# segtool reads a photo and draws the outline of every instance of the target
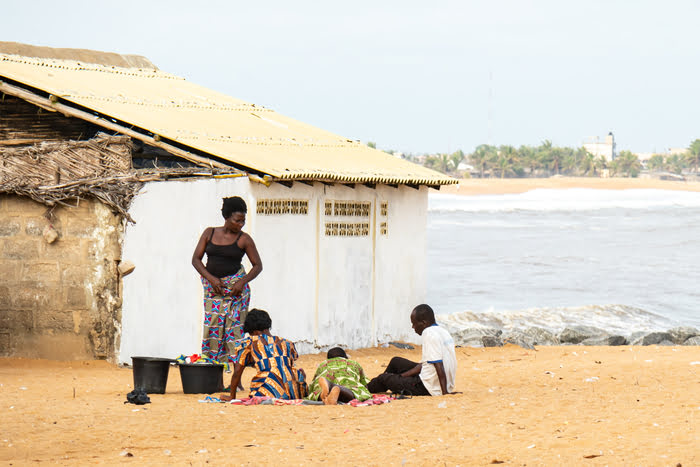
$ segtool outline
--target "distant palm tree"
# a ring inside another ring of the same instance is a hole
[[[649,170],[654,171],[660,170],[664,170],[666,166],[666,162],[663,154],[653,154],[647,162],[647,166]]]
[[[498,167],[501,173],[501,178],[503,178],[507,172],[512,172],[515,168],[515,164],[517,160],[517,153],[514,147],[506,145],[501,146],[498,152]]]
[[[594,174],[602,175],[603,170],[604,170],[608,167],[608,163],[607,159],[603,156],[599,156],[598,158],[594,160]]]
[[[472,165],[479,169],[480,177],[483,178],[485,172],[491,168],[496,159],[496,152],[495,148],[489,145],[482,145],[484,144],[478,146],[472,154],[470,154],[469,159]]]
[[[686,167],[686,160],[684,156],[679,154],[672,154],[667,158],[666,165],[670,171],[677,174],[681,174],[683,169]]]
[[[636,177],[638,176],[641,169],[641,164],[637,156],[629,151],[622,151],[613,162],[612,167],[615,174],[623,174],[627,176]]]
[[[687,163],[694,169],[693,171],[697,173],[698,171],[698,167],[700,164],[700,139],[696,139],[690,144],[688,152],[686,155]]]
[[[582,174],[587,176],[595,174],[595,157],[590,153],[583,148],[583,153],[578,164],[579,169]]]

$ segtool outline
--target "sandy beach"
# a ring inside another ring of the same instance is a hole
[[[142,407],[123,403],[132,387],[132,371],[101,361],[65,362],[19,359],[0,359],[0,461],[5,465],[25,465],[41,461],[68,465],[105,464],[159,465],[163,464],[298,465],[490,465],[697,465],[700,461],[697,430],[700,419],[700,405],[696,396],[699,387],[700,347],[540,347],[534,351],[511,345],[500,348],[457,348],[459,365],[456,395],[415,398],[372,407],[328,406],[240,406],[199,403],[200,395],[183,395],[178,368],[171,367],[166,395],[151,395],[152,403]],[[405,351],[393,347],[364,349],[351,352],[371,376],[377,374],[393,354],[419,360],[420,348]],[[324,355],[303,355],[299,365],[312,373]]]
[[[551,177],[547,178],[499,179],[495,178],[481,179],[461,179],[459,185],[450,185],[442,187],[439,192],[447,194],[476,195],[503,194],[510,194],[521,193],[536,189],[558,189],[581,188],[614,190],[637,189],[650,189],[688,191],[700,191],[700,182],[671,181],[642,178],[599,178],[577,177]]]

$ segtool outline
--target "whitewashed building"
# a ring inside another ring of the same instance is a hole
[[[582,145],[584,149],[594,156],[597,157],[603,157],[608,161],[612,161],[617,157],[616,144],[613,133],[609,132],[602,140],[598,137],[592,137],[585,140]]]
[[[134,273],[120,278],[121,307],[113,316],[117,331],[113,359],[124,362],[136,355],[172,357],[199,351],[201,341],[202,293],[199,276],[189,262],[197,240],[205,227],[223,225],[220,210],[222,197],[241,195],[249,205],[246,230],[255,240],[264,265],[263,273],[251,283],[251,306],[266,309],[272,316],[274,333],[296,341],[302,353],[337,345],[356,349],[393,340],[414,340],[408,316],[412,307],[425,299],[426,267],[426,224],[428,188],[457,182],[451,178],[342,137],[293,120],[275,112],[196,85],[162,71],[138,57],[83,51],[71,59],[71,51],[17,45],[16,53],[0,52],[0,93],[122,135],[151,150],[150,158],[170,162],[179,160],[202,169],[202,173],[144,183],[127,212],[135,223],[124,222],[119,260],[135,263]]]

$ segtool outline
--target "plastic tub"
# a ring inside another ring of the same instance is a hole
[[[214,364],[192,364],[180,363],[179,366],[183,390],[184,394],[199,394],[204,393],[209,394],[222,391],[224,387],[223,382],[223,366]]]
[[[132,357],[133,377],[135,389],[142,389],[151,394],[164,394],[166,389],[170,365],[175,360],[166,358],[152,357]]]

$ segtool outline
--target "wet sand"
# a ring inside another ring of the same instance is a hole
[[[70,362],[0,358],[0,464],[23,465],[38,462],[78,465],[90,464],[269,465],[284,463],[294,465],[492,465],[685,465],[699,465],[700,383],[700,347],[540,347],[535,351],[509,346],[501,348],[458,348],[458,394],[439,397],[419,397],[374,407],[324,406],[240,406],[198,403],[203,396],[182,394],[178,368],[171,367],[166,395],[151,395],[152,403],[141,407],[122,403],[132,387],[132,371],[102,361]],[[350,351],[370,375],[376,375],[393,354],[419,360],[421,350],[401,350],[391,347]],[[305,355],[299,364],[311,374],[324,355]]]
[[[585,188],[615,190],[634,189],[653,189],[691,191],[700,191],[700,182],[670,181],[640,178],[598,178],[576,177],[553,177],[549,178],[509,179],[492,178],[488,179],[461,179],[459,185],[449,185],[441,188],[439,193],[470,195],[505,194],[512,194],[521,193],[536,189],[554,189]]]

